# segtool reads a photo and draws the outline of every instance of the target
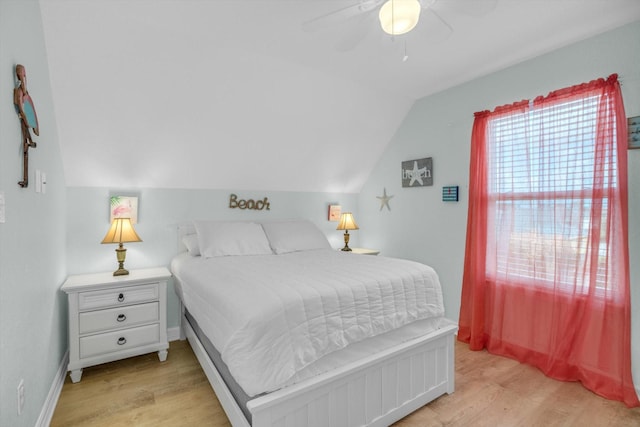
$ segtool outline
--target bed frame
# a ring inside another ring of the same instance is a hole
[[[324,427],[387,426],[411,413],[442,395],[454,393],[454,343],[458,325],[450,321],[440,329],[328,372],[251,400],[246,404],[252,416],[252,424],[247,420],[184,314],[184,307],[181,322],[182,332],[189,342],[233,427]]]
[[[422,337],[409,341],[340,368],[249,401],[247,406],[252,415],[252,425],[248,422],[188,321],[183,314],[182,323],[183,331],[228,417],[233,427],[246,427],[387,426],[411,413],[440,396],[454,391],[454,338],[458,327],[453,323]]]

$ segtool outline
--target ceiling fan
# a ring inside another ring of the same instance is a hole
[[[453,28],[444,17],[450,14],[482,15],[494,9],[497,0],[359,0],[355,3],[302,23],[303,30],[310,32],[324,30],[340,23],[348,22],[353,24],[349,33],[335,48],[340,51],[347,51],[352,49],[373,30],[378,29],[391,38],[408,33],[414,29],[420,22],[429,28],[431,34],[438,34],[438,39],[445,39],[453,32]],[[379,22],[376,26],[376,17]]]

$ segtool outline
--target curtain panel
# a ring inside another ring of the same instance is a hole
[[[610,77],[553,92],[546,96],[476,113],[472,132],[469,201],[463,282],[458,338],[475,350],[483,349],[533,365],[554,379],[582,382],[587,388],[604,397],[622,401],[629,407],[639,405],[631,374],[631,350],[628,231],[627,158],[627,127],[619,82],[615,74]]]

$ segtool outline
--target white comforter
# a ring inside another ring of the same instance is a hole
[[[209,258],[184,256],[174,259],[172,269],[181,284],[184,304],[219,351],[234,378],[249,396],[279,389],[299,371],[323,356],[348,345],[402,326],[417,320],[443,316],[444,312],[441,289],[437,274],[431,267],[415,262],[378,256],[357,255],[330,250],[314,250],[277,255],[236,256]]]

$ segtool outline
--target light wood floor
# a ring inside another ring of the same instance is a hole
[[[463,343],[456,343],[456,391],[451,395],[445,395],[395,424],[399,427],[460,426],[610,426],[640,426],[640,408],[628,409],[622,403],[605,400],[586,390],[578,383],[564,383],[547,378],[536,369],[505,358],[491,355],[485,352],[471,352]],[[166,362],[160,363],[155,353],[85,369],[80,383],[72,384],[67,376],[51,425],[53,426],[230,426],[187,341],[170,342],[169,356]]]

